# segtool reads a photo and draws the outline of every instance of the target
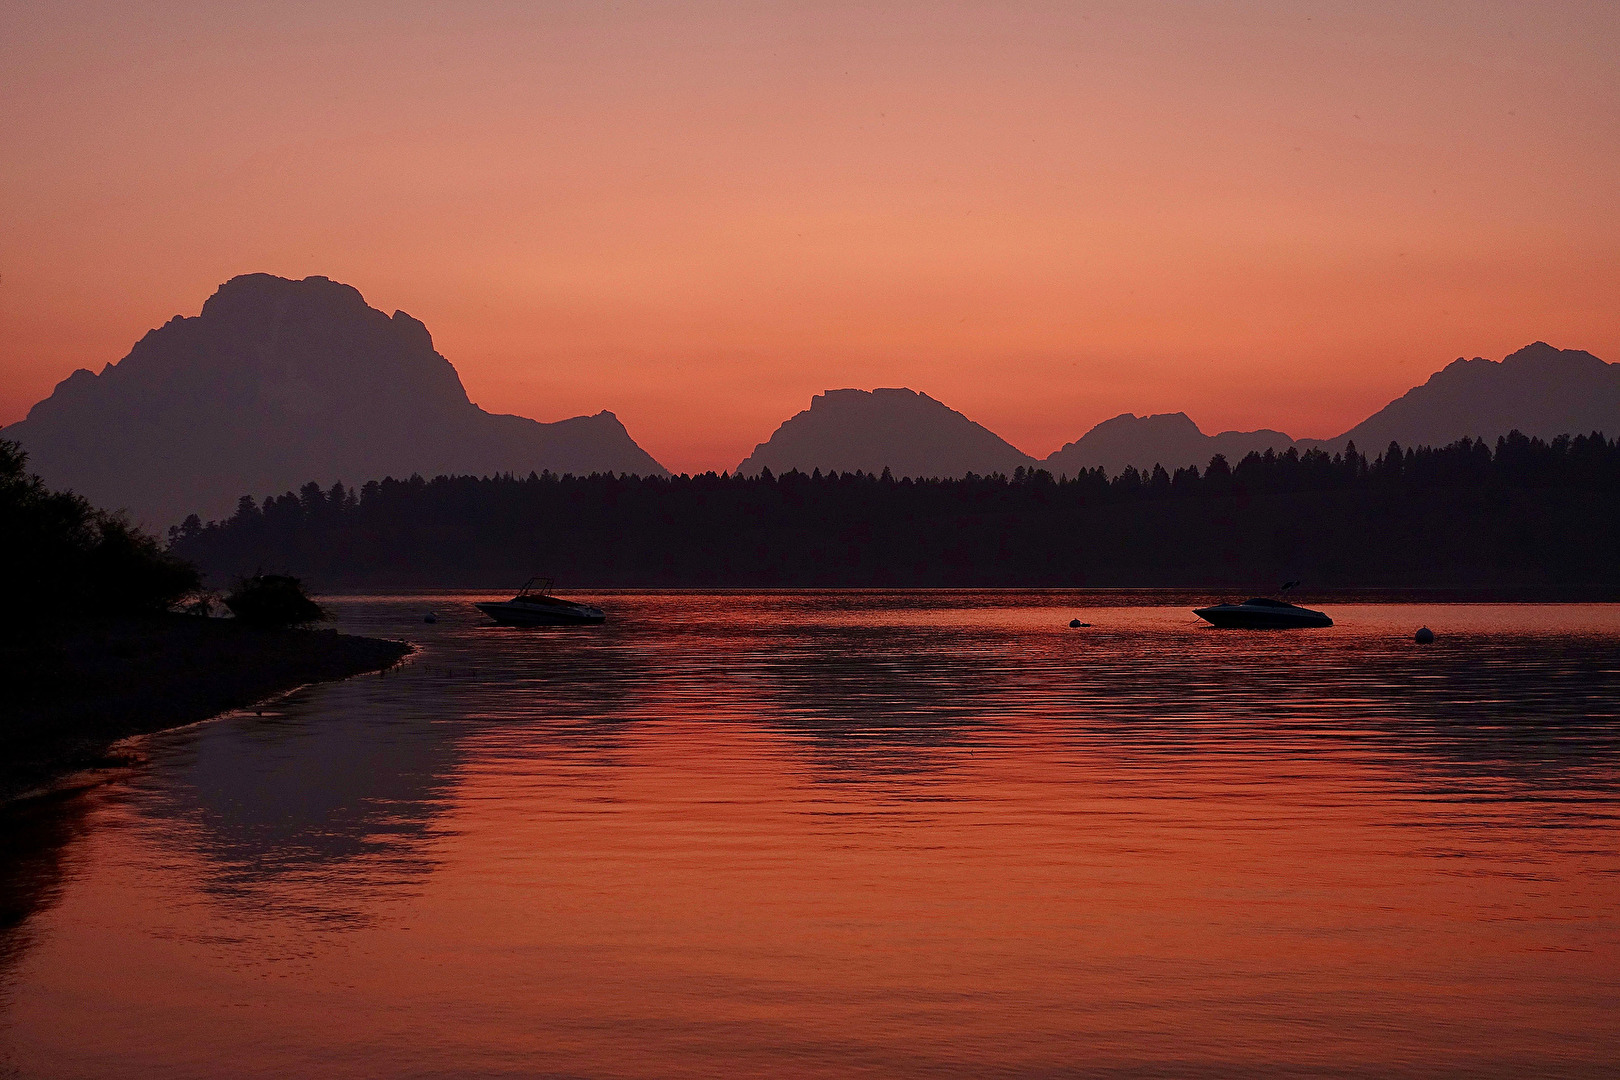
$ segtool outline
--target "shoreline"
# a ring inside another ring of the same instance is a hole
[[[11,700],[0,723],[0,805],[50,793],[74,772],[124,763],[112,747],[126,738],[192,725],[294,691],[300,687],[388,669],[416,650],[404,642],[342,634],[334,630],[257,630],[237,625],[233,620],[163,615],[47,623],[7,630],[0,638],[0,664]]]

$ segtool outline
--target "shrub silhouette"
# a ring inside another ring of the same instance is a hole
[[[327,613],[306,595],[298,578],[288,576],[257,574],[240,579],[235,588],[225,599],[225,604],[240,621],[247,625],[264,628],[279,628],[299,625],[327,618]]]
[[[124,614],[162,611],[201,585],[196,567],[164,551],[156,539],[129,524],[122,516],[99,511],[75,493],[50,491],[38,477],[26,471],[26,454],[17,442],[0,440],[0,565],[5,568],[9,599],[25,607],[42,604],[64,613]]]

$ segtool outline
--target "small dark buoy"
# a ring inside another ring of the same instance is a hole
[[[432,612],[427,612],[423,618],[423,622],[430,624],[438,622],[436,614]]]
[[[1414,636],[1415,643],[1426,644],[1432,643],[1435,639],[1435,636],[1432,630],[1425,626],[1418,629]]]

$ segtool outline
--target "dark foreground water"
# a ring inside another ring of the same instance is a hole
[[[150,761],[78,796],[0,815],[0,1072],[26,1076],[801,1076],[1620,1075],[1620,608],[1608,606],[1332,606],[1334,630],[1261,633],[1206,630],[1182,607],[1131,606],[1133,597],[1067,593],[795,593],[605,596],[613,621],[598,630],[518,631],[490,627],[464,597],[336,600],[343,628],[417,640],[421,654],[398,672],[303,690],[263,710],[141,741]],[[1428,648],[1409,640],[1421,622],[1440,634]]]

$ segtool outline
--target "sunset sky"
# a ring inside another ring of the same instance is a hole
[[[1309,437],[1334,436],[1458,355],[1498,357],[1537,338],[1620,361],[1620,3],[1463,2],[787,3],[57,2],[0,1],[0,424],[17,420],[75,367],[101,368],[174,314],[195,314],[218,283],[238,273],[322,274],[358,287],[374,306],[422,318],[481,406],[549,420],[611,408],[648,451],[675,471],[730,467],[826,387],[908,386],[930,393],[1040,457],[1117,412],[1187,411],[1206,431],[1266,426]]]

